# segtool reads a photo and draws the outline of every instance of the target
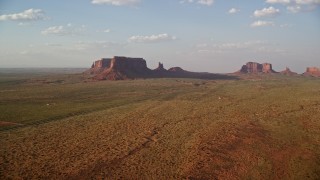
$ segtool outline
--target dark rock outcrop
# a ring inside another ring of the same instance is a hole
[[[173,67],[169,69],[168,70],[168,71],[173,72],[187,72],[180,67]]]
[[[242,73],[276,73],[272,68],[272,64],[268,63],[264,63],[262,64],[254,62],[249,62],[247,63],[245,64],[247,65],[243,65],[239,72]]]
[[[287,75],[287,76],[291,76],[298,75],[298,73],[294,72],[292,72],[287,66],[285,70],[280,72],[280,74]]]
[[[159,62],[158,67],[155,69],[153,70],[158,71],[167,71],[164,67],[162,63]]]
[[[168,70],[165,69],[162,63],[159,62],[158,66],[157,68],[153,70],[152,75],[152,76],[157,77],[168,77]]]
[[[307,67],[306,72],[303,73],[303,75],[308,76],[320,77],[320,68],[314,67]]]

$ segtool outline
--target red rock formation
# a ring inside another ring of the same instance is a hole
[[[297,75],[297,73],[296,72],[292,72],[287,66],[285,70],[280,72],[280,74],[286,75],[289,76]]]
[[[242,73],[274,73],[276,72],[272,69],[272,65],[268,63],[258,64],[260,63],[253,62],[250,62],[246,63],[246,65],[243,65],[239,72]]]
[[[150,71],[151,70],[147,68],[146,62],[144,59],[140,58],[134,58],[120,57],[116,56],[113,58],[109,60],[111,61],[99,61],[95,67],[102,67],[103,71],[102,72],[97,74],[94,78],[98,80],[102,80],[106,79],[111,80],[122,80],[127,79],[142,78],[146,76],[147,76]]]
[[[302,74],[308,76],[320,77],[320,68],[314,67],[307,67],[306,72]]]
[[[120,80],[142,78],[188,78],[211,79],[218,79],[216,78],[225,79],[234,79],[236,78],[227,75],[223,75],[208,73],[200,73],[185,71],[182,68],[178,67],[171,68],[168,70],[165,69],[162,63],[159,63],[159,66],[155,70],[151,70],[147,67],[145,59],[139,58],[134,58],[120,57],[116,56],[109,59],[102,59],[94,62],[90,69],[85,72],[85,74],[89,74],[93,79],[98,80]]]
[[[103,58],[101,59],[93,62],[93,63],[91,67],[88,71],[84,72],[87,74],[91,74],[92,75],[100,73],[104,70],[106,69],[104,68],[108,68],[110,67],[111,59],[112,58]]]
[[[247,62],[249,63],[245,63],[247,64],[243,66],[242,67],[240,71],[243,73],[255,73],[262,72],[262,65],[258,63],[254,62]]]
[[[106,68],[110,67],[111,59],[112,58],[103,58],[100,60],[98,60],[94,62],[94,68]]]
[[[263,63],[262,66],[263,66],[262,71],[264,73],[275,73],[275,72],[272,68],[272,64],[268,63]]]

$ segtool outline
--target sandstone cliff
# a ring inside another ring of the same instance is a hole
[[[320,77],[320,68],[314,67],[307,67],[305,74],[304,72],[303,75],[308,76]]]
[[[237,72],[244,73],[276,73],[272,68],[272,64],[266,63],[261,64],[259,63],[253,62],[250,62],[246,63],[246,65],[243,65],[241,69]]]
[[[103,58],[94,62],[93,63],[90,69],[84,73],[92,74],[92,75],[101,73],[101,72],[107,68],[109,68],[111,63],[111,58]]]
[[[115,57],[109,59],[107,58],[99,60],[94,62],[94,67],[89,70],[90,74],[95,75],[93,79],[100,80],[105,80],[103,79],[112,80],[120,80],[127,79],[142,78],[146,76],[147,76],[150,71],[151,70],[147,68],[146,61],[142,58],[131,58],[115,56]]]

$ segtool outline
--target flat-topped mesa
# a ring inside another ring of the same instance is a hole
[[[320,68],[314,67],[307,67],[306,72],[303,73],[303,75],[310,76],[320,77]]]
[[[139,73],[143,73],[147,70],[149,70],[147,67],[146,61],[142,58],[132,58],[115,56],[115,57],[111,59],[110,68],[116,70],[124,72],[130,71]]]
[[[142,78],[148,74],[150,70],[147,67],[146,61],[142,58],[132,58],[117,56],[116,56],[112,58],[104,58],[100,60],[95,61],[90,70],[90,74],[95,75],[93,78],[97,80],[102,80],[106,79],[111,80],[120,80],[127,79]]]
[[[289,76],[298,75],[298,73],[294,72],[291,71],[290,68],[286,67],[286,69],[285,70],[280,72],[280,74],[286,75]]]
[[[242,73],[276,73],[272,68],[272,64],[268,63],[264,63],[262,64],[255,62],[249,62],[247,63],[245,64],[247,65],[243,65],[239,72]]]

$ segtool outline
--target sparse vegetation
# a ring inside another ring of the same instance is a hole
[[[242,80],[155,79],[122,81],[83,82],[81,75],[20,76],[2,76],[0,80],[0,142],[0,179],[17,179],[24,178],[41,179],[83,178],[132,179],[304,179],[320,179],[320,79],[303,77],[290,77],[274,75],[248,76],[244,75]]]

